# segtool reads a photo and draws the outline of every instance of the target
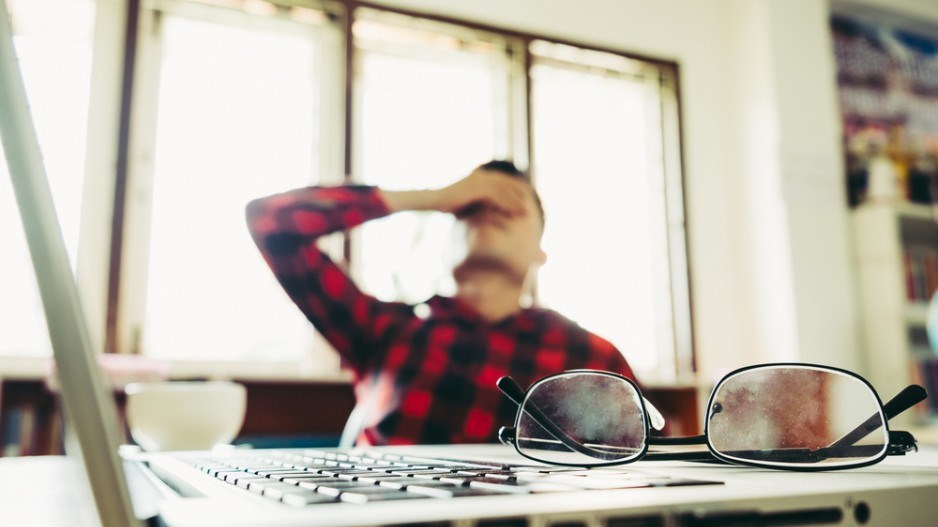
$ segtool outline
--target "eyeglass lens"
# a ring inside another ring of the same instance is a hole
[[[714,390],[707,413],[707,437],[712,451],[730,460],[783,467],[809,464],[825,468],[856,465],[883,456],[889,440],[881,405],[872,389],[859,378],[837,371],[799,366],[769,366],[742,371],[728,376]]]
[[[593,373],[569,373],[542,380],[530,389],[520,411],[516,428],[516,443],[520,452],[533,458],[550,463],[595,465],[599,462],[608,463],[629,461],[643,454],[646,442],[646,421],[639,392],[633,385],[616,376]]]

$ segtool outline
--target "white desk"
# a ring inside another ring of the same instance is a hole
[[[77,461],[63,456],[39,456],[18,458],[0,458],[0,526],[60,527],[65,526],[89,527],[98,525],[89,486]],[[925,447],[922,451],[902,457],[891,457],[878,466],[857,470],[854,475],[877,473],[899,478],[903,482],[934,486],[934,495],[938,500],[938,447]],[[925,510],[936,511],[931,501],[919,499],[908,511],[910,522],[906,525],[938,525],[933,515]],[[694,476],[702,478],[710,474],[716,475],[726,471],[741,471],[756,481],[764,478],[765,470],[701,465],[693,464]],[[830,474],[837,482],[837,487],[856,485],[862,478],[851,477],[851,469]],[[910,508],[904,502],[902,490],[896,490],[888,499],[888,507]],[[671,462],[650,462],[642,467],[673,465],[673,469],[677,470],[688,465]],[[780,481],[801,477],[793,473],[777,473]],[[875,516],[868,526],[884,525],[876,520]],[[845,520],[847,525],[856,525],[851,518]],[[695,499],[696,495],[688,493],[684,498]],[[880,511],[883,504],[873,508]],[[694,493],[689,487],[685,492]],[[815,478],[807,477],[807,483]],[[771,497],[765,494],[762,499]],[[928,518],[920,517],[927,513]]]
[[[89,487],[79,462],[63,456],[36,456],[32,457],[0,458],[0,525],[6,526],[55,527],[75,526],[80,527],[99,525]]]

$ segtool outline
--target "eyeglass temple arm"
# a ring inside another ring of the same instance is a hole
[[[503,376],[498,379],[496,383],[497,386],[502,392],[506,396],[519,407],[522,405],[525,395],[524,391],[512,377],[508,376]]]
[[[569,449],[587,456],[601,459],[605,456],[604,452],[583,445],[560,428],[534,404],[529,404],[526,409],[529,415],[541,426],[556,439]],[[496,385],[506,396],[520,408],[524,402],[525,392],[511,376],[503,376],[497,380]],[[503,428],[499,435],[500,438],[510,438],[512,442],[517,440],[514,429]]]
[[[888,421],[911,407],[927,398],[927,392],[922,386],[916,385],[909,385],[884,405],[884,413]]]
[[[927,391],[919,385],[909,385],[883,406],[883,412],[887,421],[927,398]],[[851,446],[868,435],[882,424],[878,413],[873,415],[851,431],[833,443],[828,447],[838,447]]]

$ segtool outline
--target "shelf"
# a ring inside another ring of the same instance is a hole
[[[892,205],[898,217],[905,219],[928,220],[938,222],[938,206],[913,203],[909,202],[900,202]]]
[[[938,204],[932,205],[902,201],[878,201],[874,202],[866,202],[861,204],[856,207],[855,211],[873,211],[875,210],[886,211],[895,216],[902,219],[925,220],[930,220],[938,222]]]
[[[908,326],[919,327],[923,328],[927,325],[928,309],[928,304],[924,303],[915,303],[913,304],[907,304],[905,308],[905,321]]]
[[[938,206],[893,201],[864,203],[851,213],[854,230],[862,334],[867,362],[867,377],[881,394],[894,395],[914,381],[933,394],[938,394],[938,357],[929,345],[925,334],[928,317],[928,299],[938,283],[935,263],[938,259]],[[938,395],[934,395],[916,411],[897,416],[893,424],[900,429],[915,425],[938,434]]]

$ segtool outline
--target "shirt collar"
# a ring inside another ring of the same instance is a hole
[[[495,328],[502,327],[514,327],[520,330],[534,330],[539,314],[542,310],[534,308],[523,308],[519,312],[493,324],[484,320],[475,308],[463,301],[455,297],[447,297],[436,295],[425,302],[430,308],[432,318],[440,320],[458,320],[476,326],[487,326]]]

